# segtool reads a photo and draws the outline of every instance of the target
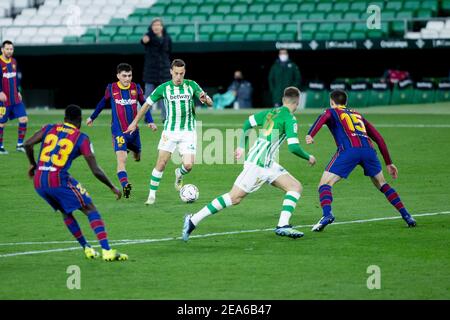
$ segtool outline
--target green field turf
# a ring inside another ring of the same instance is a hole
[[[201,198],[194,204],[182,204],[173,186],[175,164],[170,163],[163,178],[155,206],[143,206],[147,196],[148,179],[156,160],[156,149],[161,129],[155,134],[142,126],[143,155],[140,163],[128,162],[129,177],[134,186],[132,198],[115,201],[112,193],[92,176],[84,160],[80,158],[72,164],[71,174],[87,188],[104,219],[112,246],[129,255],[130,261],[110,263],[86,260],[57,214],[36,194],[26,174],[28,165],[25,155],[14,152],[17,130],[17,122],[8,125],[5,131],[5,146],[11,153],[0,157],[0,299],[450,299],[450,188],[447,180],[450,175],[450,104],[362,109],[367,119],[376,125],[386,140],[394,162],[399,169],[399,179],[390,183],[399,193],[405,205],[416,218],[419,227],[409,230],[396,211],[363,175],[361,168],[356,169],[347,180],[340,183],[333,190],[333,210],[337,221],[321,233],[312,233],[309,228],[322,216],[316,189],[322,172],[336,148],[326,127],[320,132],[314,145],[304,147],[319,160],[315,167],[308,167],[307,162],[288,153],[286,145],[281,148],[280,163],[304,185],[304,192],[291,221],[306,235],[296,240],[276,236],[273,231],[278,221],[283,193],[267,185],[244,200],[241,205],[227,209],[203,221],[187,244],[180,240],[183,216],[187,213],[197,211],[215,197],[228,191],[243,165],[198,164],[184,182],[197,184]],[[105,111],[92,128],[82,127],[93,142],[98,163],[117,185],[115,156],[112,149],[109,125],[110,117]],[[223,132],[228,128],[239,128],[246,117],[245,112],[199,112],[198,119],[203,121],[203,130],[215,128]],[[43,124],[61,121],[62,111],[31,111],[28,137]],[[320,110],[307,110],[297,116],[301,141]],[[68,290],[66,268],[75,264],[81,268],[81,290]],[[381,274],[381,289],[369,290],[366,284],[368,277],[367,268],[372,265],[380,266]],[[92,244],[97,244],[85,217],[78,211],[76,216],[86,236]],[[395,218],[371,221],[365,221],[376,218]],[[204,142],[203,149],[211,142]],[[363,223],[348,223],[357,220]]]

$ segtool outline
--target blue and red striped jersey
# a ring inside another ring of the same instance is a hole
[[[68,122],[63,124],[48,124],[42,128],[43,136],[38,160],[38,164],[35,172],[34,181],[35,188],[53,188],[66,185],[70,176],[68,172],[73,160],[82,155],[87,156],[92,154],[91,144],[88,136],[73,125]]]
[[[96,119],[105,106],[107,101],[110,101],[112,112],[112,120],[111,124],[113,133],[118,134],[126,130],[137,114],[138,110],[137,102],[139,102],[142,106],[145,102],[145,98],[142,89],[139,84],[132,83],[127,87],[123,87],[118,81],[107,86],[104,96],[97,106],[90,118],[93,120]],[[153,120],[149,109],[145,115],[145,121],[152,124]]]
[[[0,55],[0,69],[1,67],[0,74],[1,78],[0,85],[0,91],[5,93],[7,99],[4,104],[6,107],[20,103],[21,101],[19,97],[19,90],[18,92],[19,85],[19,81],[17,75],[17,61],[13,58],[7,59]]]
[[[387,165],[392,163],[388,150],[383,138],[373,125],[369,122],[359,113],[343,106],[339,107],[326,109],[317,119],[307,134],[313,137],[316,135],[323,125],[327,125],[332,135],[339,150],[344,150],[350,148],[374,148],[371,139],[376,142]]]

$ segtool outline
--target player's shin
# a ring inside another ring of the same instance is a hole
[[[4,147],[3,146],[3,141],[4,127],[0,127],[0,148]]]
[[[158,190],[160,182],[162,178],[163,174],[163,172],[159,171],[155,168],[156,169],[153,169],[150,181],[150,190],[149,197],[155,197],[156,195],[156,191]]]
[[[27,128],[27,124],[26,122],[24,123],[19,123],[18,128],[18,138],[17,145],[22,145],[26,134]]]
[[[199,222],[208,216],[216,213],[224,209],[225,208],[232,206],[232,201],[230,196],[228,192],[225,194],[220,196],[216,198],[207,205],[204,207],[202,209],[192,216],[191,221],[195,226],[197,226]]]
[[[380,191],[385,195],[387,199],[399,212],[404,219],[410,218],[411,217],[407,210],[404,206],[399,196],[395,190],[387,183],[380,188]]]
[[[128,180],[127,172],[125,171],[119,171],[117,174],[119,181],[122,187],[122,188],[126,186],[129,183]]]
[[[83,248],[87,246],[89,246],[85,238],[82,233],[81,229],[78,223],[71,213],[70,215],[63,215],[64,222],[67,227],[71,233]]]
[[[98,240],[103,250],[110,250],[110,248],[104,223],[100,215],[97,211],[94,211],[87,214],[92,229],[95,233]]]
[[[292,191],[288,191],[285,195],[283,202],[282,209],[279,220],[278,225],[280,227],[284,226],[289,225],[289,222],[290,218],[296,207],[296,205],[300,197],[300,193]]]
[[[322,208],[324,218],[325,217],[330,216],[332,215],[332,211],[331,204],[333,200],[332,193],[332,186],[325,184],[320,186],[318,191],[319,191],[320,204]]]

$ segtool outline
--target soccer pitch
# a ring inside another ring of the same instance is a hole
[[[112,247],[129,255],[129,261],[108,263],[100,260],[86,260],[81,249],[73,239],[62,220],[34,190],[31,180],[27,176],[28,162],[25,155],[14,151],[17,134],[17,121],[7,124],[4,139],[9,155],[0,157],[0,226],[0,299],[306,299],[450,299],[450,187],[447,180],[450,175],[450,104],[399,106],[359,109],[384,137],[394,162],[399,169],[399,179],[387,181],[397,190],[405,205],[417,222],[417,228],[408,228],[397,212],[358,168],[345,180],[333,187],[333,212],[337,220],[322,233],[312,233],[310,228],[321,216],[317,187],[322,172],[335,151],[334,142],[326,127],[321,130],[312,146],[305,146],[304,136],[321,110],[304,110],[298,114],[300,144],[318,159],[317,166],[309,167],[307,162],[288,153],[286,144],[280,148],[280,163],[303,184],[304,191],[291,220],[306,236],[296,240],[276,236],[273,230],[277,224],[284,193],[267,185],[250,195],[238,206],[232,207],[202,221],[187,244],[180,240],[183,216],[197,211],[215,197],[228,191],[242,168],[242,164],[197,164],[184,181],[198,186],[201,198],[192,204],[183,204],[173,186],[175,164],[170,162],[163,176],[155,206],[145,206],[150,174],[156,159],[162,125],[155,134],[141,123],[142,161],[137,163],[130,157],[127,164],[128,175],[134,188],[130,199],[115,200],[113,194],[91,174],[82,156],[72,164],[71,174],[86,187],[104,220]],[[83,126],[82,130],[92,139],[98,163],[117,186],[115,155],[111,146],[110,115],[104,112],[92,127]],[[199,110],[196,118],[202,121],[204,135],[211,129],[219,130],[224,137],[226,129],[239,129],[249,113],[244,112],[206,112]],[[62,122],[63,111],[31,111],[27,137],[46,123]],[[98,245],[86,219],[80,211],[74,214],[90,244]],[[79,266],[81,288],[72,290],[67,287],[70,266]],[[380,289],[368,289],[373,266],[379,267]],[[203,142],[203,152],[209,152],[212,139]],[[87,118],[91,112],[84,110],[83,117]]]

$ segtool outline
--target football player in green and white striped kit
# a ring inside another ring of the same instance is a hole
[[[303,150],[299,144],[297,129],[297,121],[294,114],[299,104],[300,92],[296,87],[289,87],[284,90],[283,106],[264,111],[251,116],[246,121],[243,128],[244,132],[240,142],[240,146],[236,150],[235,156],[238,160],[242,155],[248,139],[247,133],[252,127],[262,126],[263,130],[249,152],[244,163],[244,169],[236,180],[231,191],[216,198],[194,215],[189,214],[185,216],[182,234],[182,240],[187,241],[191,233],[203,219],[227,207],[239,204],[246,195],[259,189],[264,183],[268,183],[286,192],[283,202],[279,221],[275,231],[277,235],[295,238],[303,237],[303,233],[291,227],[289,221],[302,192],[302,184],[274,160],[282,143],[287,139],[289,151],[297,156],[306,160],[313,166],[316,162],[316,158]]]
[[[138,122],[144,115],[151,105],[162,99],[163,99],[166,110],[166,119],[164,123],[164,127],[158,147],[159,153],[156,165],[151,174],[149,195],[145,204],[153,204],[156,199],[156,194],[165,168],[173,153],[177,147],[179,152],[182,157],[182,165],[175,170],[175,187],[178,192],[183,184],[183,176],[189,173],[192,169],[195,159],[197,139],[195,130],[196,126],[194,97],[197,97],[201,103],[212,106],[213,102],[211,98],[205,93],[195,81],[184,79],[186,70],[184,61],[176,58],[171,65],[171,70],[172,80],[162,84],[156,88],[148,98],[128,128],[125,133],[132,132],[136,130]]]

